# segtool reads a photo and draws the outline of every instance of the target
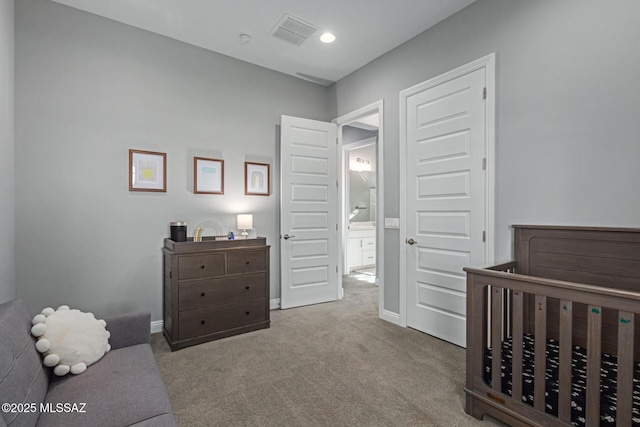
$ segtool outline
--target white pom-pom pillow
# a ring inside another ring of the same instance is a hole
[[[110,334],[105,327],[107,323],[103,320],[97,320],[92,313],[85,313],[75,309],[71,309],[64,304],[55,311],[51,308],[46,308],[33,318],[31,332],[33,336],[38,338],[36,349],[44,355],[43,365],[54,368],[54,375],[63,376],[70,372],[74,374],[79,374],[85,371],[87,367],[99,360],[111,349],[108,340]]]

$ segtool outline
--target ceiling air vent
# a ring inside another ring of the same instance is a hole
[[[318,28],[300,19],[287,14],[285,14],[281,20],[276,24],[271,33],[272,36],[285,41],[299,46],[318,30]]]

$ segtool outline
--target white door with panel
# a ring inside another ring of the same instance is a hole
[[[280,221],[281,243],[281,308],[289,308],[331,301],[338,299],[338,226],[337,145],[335,124],[288,116],[281,117],[281,214]]]
[[[466,277],[463,268],[467,266],[483,267],[485,263],[485,210],[486,186],[485,181],[486,153],[485,71],[484,67],[409,96],[406,105],[407,166],[406,175],[406,252],[407,325],[460,346],[466,347]]]

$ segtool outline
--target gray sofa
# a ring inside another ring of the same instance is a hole
[[[176,426],[167,392],[150,346],[150,316],[147,312],[105,318],[110,335],[111,351],[81,374],[58,377],[52,375],[51,368],[42,366],[42,357],[35,348],[35,340],[30,334],[32,316],[22,300],[13,300],[0,305],[0,404],[6,404],[1,408],[0,427],[29,426],[155,426]],[[6,405],[16,404],[11,408]]]

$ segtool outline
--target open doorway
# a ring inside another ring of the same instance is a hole
[[[384,235],[386,219],[384,215],[384,139],[383,100],[378,101],[337,118],[330,123],[288,116],[281,116],[280,158],[280,177],[282,190],[280,204],[281,309],[337,300],[344,297],[343,279],[348,273],[348,261],[349,217],[353,210],[346,198],[346,175],[349,168],[343,142],[344,127],[356,122],[361,123],[365,117],[377,115],[377,137],[369,136],[370,141],[361,144],[374,146],[375,160],[371,157],[369,163],[376,173],[375,184],[369,192],[369,208],[373,204],[374,208],[357,210],[374,211],[373,220],[370,212],[367,221],[375,228],[374,271],[371,276],[377,288],[379,313],[379,318],[398,324],[397,314],[384,310]],[[318,215],[308,215],[309,208],[315,209]],[[284,192],[295,189],[295,194]],[[319,158],[320,152],[327,156]]]
[[[339,173],[340,203],[339,213],[341,217],[340,224],[341,256],[341,298],[344,294],[342,287],[342,277],[346,278],[351,285],[355,281],[350,277],[350,273],[361,274],[363,279],[378,286],[378,296],[379,316],[385,320],[389,317],[384,309],[384,160],[384,125],[383,100],[378,101],[339,117],[334,121],[338,126],[338,136],[340,163],[342,169]],[[357,182],[358,188],[350,189],[349,180]],[[356,197],[351,201],[350,193],[355,193]]]
[[[344,174],[344,185],[345,191],[343,216],[346,222],[347,234],[347,249],[345,253],[345,274],[359,282],[376,283],[376,256],[377,188],[377,156],[378,124],[379,116],[377,113],[358,120],[342,127]]]

